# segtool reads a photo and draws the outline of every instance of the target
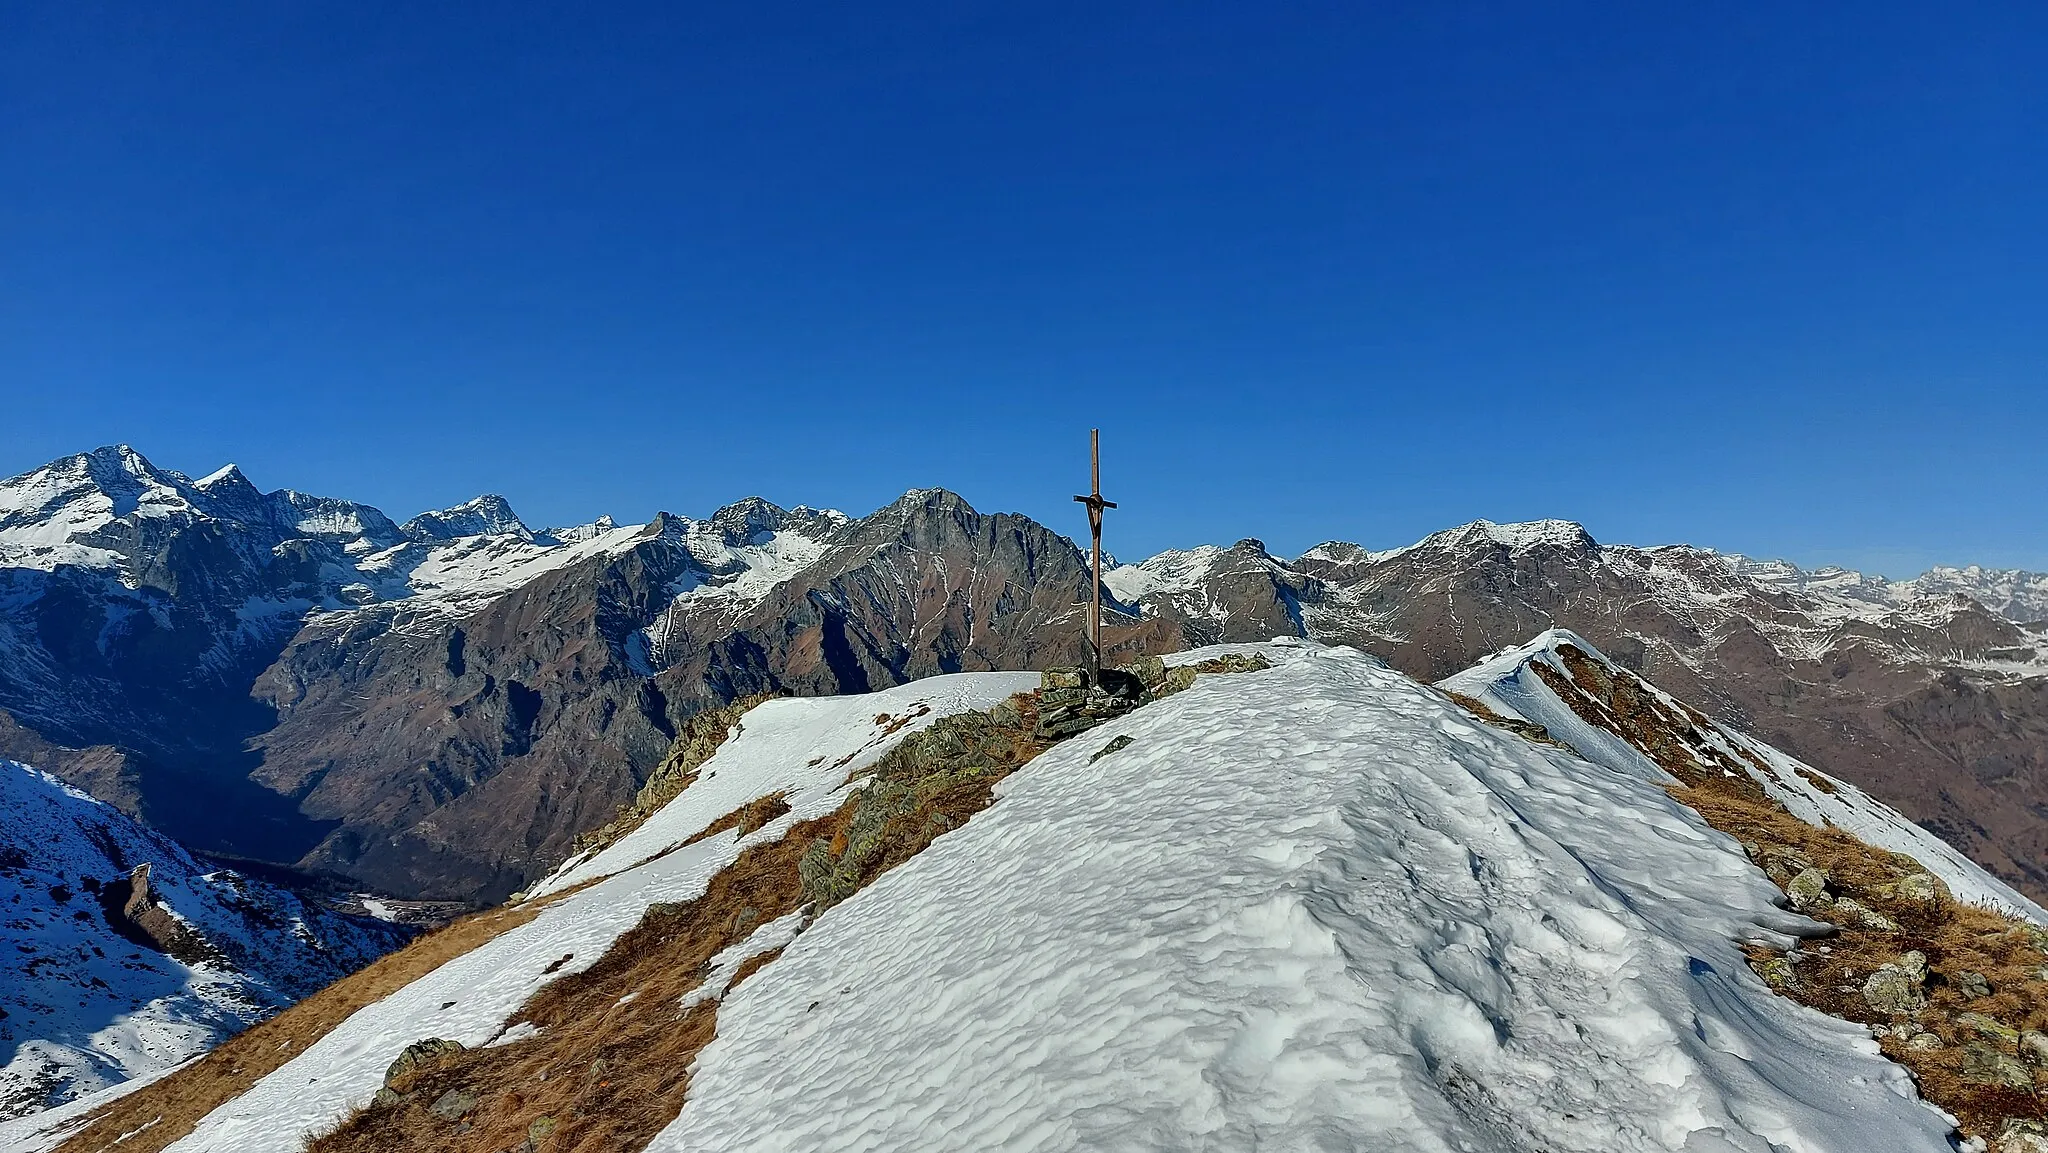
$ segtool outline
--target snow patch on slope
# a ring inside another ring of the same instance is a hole
[[[1764,743],[1709,720],[1704,735],[1745,768],[1763,789],[1797,818],[1815,826],[1837,826],[1875,846],[1911,856],[1946,883],[1959,899],[2002,907],[2019,916],[2048,926],[2048,912],[1988,873],[1947,844],[1855,786],[1832,777]],[[1439,687],[1477,699],[1504,716],[1536,723],[1587,758],[1620,771],[1665,774],[1623,738],[1582,720],[1529,666],[1538,662],[1570,680],[1570,671],[1558,654],[1559,646],[1572,645],[1612,669],[1617,668],[1594,645],[1568,630],[1551,629],[1524,645],[1511,648],[1439,683]],[[1644,681],[1644,687],[1678,712],[1676,699]],[[1741,750],[1762,761],[1769,771],[1759,770]]]

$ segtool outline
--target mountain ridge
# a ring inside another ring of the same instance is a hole
[[[232,466],[194,482],[121,445],[67,458],[0,484],[0,712],[0,755],[17,745],[200,847],[345,873],[402,895],[491,899],[523,886],[634,795],[681,724],[699,710],[757,693],[861,693],[934,673],[1076,662],[1090,576],[1075,541],[1019,514],[983,514],[948,489],[915,489],[864,518],[745,497],[701,520],[661,513],[643,526],[610,522],[533,532],[501,497],[486,496],[398,524],[371,506],[282,490],[263,494]],[[1283,560],[1256,540],[1163,553],[1107,572],[1105,639],[1112,658],[1287,634],[1357,645],[1428,681],[1555,624],[1571,627],[1735,724],[1763,723],[1769,740],[1871,787],[2032,893],[2048,891],[2047,801],[2048,637],[1969,599],[1953,581],[1981,578],[2015,615],[2030,614],[2029,580],[1989,570],[1919,585],[1761,561],[1691,546],[1602,545],[1575,521],[1473,522],[1388,550],[1330,541]],[[204,791],[232,824],[186,802]]]

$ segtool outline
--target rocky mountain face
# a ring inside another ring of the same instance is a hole
[[[747,694],[862,692],[937,673],[1076,662],[1089,570],[1072,541],[1023,516],[980,513],[946,490],[919,490],[864,518],[744,500],[701,521],[663,514],[646,525],[593,524],[533,532],[496,496],[397,523],[368,506],[283,491],[263,494],[232,468],[194,482],[120,447],[66,459],[0,486],[0,753],[34,759],[200,847],[342,873],[399,895],[490,899],[523,887],[633,796],[688,716]],[[2047,577],[1958,568],[1903,582],[1755,561],[1696,548],[1604,546],[1567,521],[1501,526],[1477,522],[1389,552],[1334,542],[1285,561],[1256,541],[1167,553],[1106,574],[1112,659],[1218,642],[1298,635],[1358,645],[1429,681],[1552,626],[1568,627],[1718,717],[1873,790],[2036,896],[2048,890],[2048,637],[2031,627]]]

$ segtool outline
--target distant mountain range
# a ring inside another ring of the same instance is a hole
[[[531,530],[495,495],[398,523],[367,504],[257,488],[232,466],[195,481],[118,446],[63,459],[0,484],[0,752],[48,770],[201,849],[338,874],[398,895],[495,899],[529,884],[634,795],[690,715],[749,693],[860,693],[939,673],[1075,662],[1090,573],[1073,541],[1022,515],[980,513],[945,489],[916,490],[866,517],[745,500],[706,517]],[[1873,791],[2026,893],[2048,896],[2048,630],[2048,574],[1944,567],[1902,582],[1684,547],[1603,546],[1570,521],[1464,525],[1385,552],[1333,541],[1289,561],[1255,541],[1167,553],[1107,573],[1112,658],[1288,634],[1356,645],[1427,682],[1554,626],[1567,627],[1724,721]]]

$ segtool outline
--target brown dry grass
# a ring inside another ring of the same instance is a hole
[[[57,1148],[54,1153],[97,1153],[117,1146],[121,1153],[155,1153],[188,1134],[200,1119],[306,1049],[357,1010],[387,996],[443,964],[533,919],[542,909],[575,890],[567,890],[543,900],[481,912],[457,920],[418,939],[243,1032],[164,1079],[112,1102]]]
[[[749,802],[721,816],[705,828],[682,842],[682,846],[692,845],[730,829],[737,830],[742,838],[787,813],[791,810],[782,791],[777,791]]]
[[[1962,1134],[1993,1140],[2007,1118],[2048,1119],[2048,1102],[2041,1094],[1970,1079],[1964,1075],[1966,1045],[1990,1046],[2015,1057],[2012,1045],[1989,1039],[1959,1017],[1974,1012],[2017,1030],[2048,1030],[2048,960],[2037,932],[2001,912],[1958,901],[1936,881],[1931,901],[1904,895],[1895,882],[1926,870],[1913,858],[1871,846],[1840,828],[1812,826],[1792,816],[1721,750],[1705,741],[1706,717],[1680,703],[1674,711],[1626,671],[1612,672],[1569,645],[1559,649],[1570,676],[1534,665],[1551,689],[1586,721],[1621,736],[1679,780],[1666,790],[1737,841],[1781,888],[1805,862],[1824,871],[1831,900],[1851,899],[1895,922],[1897,929],[1875,928],[1822,906],[1811,913],[1836,925],[1836,933],[1785,955],[1754,946],[1744,950],[1761,974],[1782,955],[1795,979],[1770,981],[1778,992],[1831,1015],[1874,1027],[1884,1054],[1912,1071],[1923,1096],[1958,1118]],[[1861,994],[1869,975],[1913,949],[1927,957],[1926,1008],[1910,1020],[1876,1012]],[[1940,1046],[1914,1049],[1907,1042],[1913,1032],[1933,1033]],[[1972,996],[1964,972],[1983,975],[1989,995]]]
[[[513,1044],[453,1054],[396,1087],[408,1096],[396,1105],[364,1108],[306,1146],[310,1153],[404,1150],[497,1150],[519,1146],[536,1127],[552,1122],[547,1148],[564,1153],[600,1153],[641,1147],[681,1110],[694,1055],[715,1035],[716,1001],[679,1009],[680,998],[701,983],[711,957],[766,922],[796,910],[803,896],[795,861],[811,837],[828,836],[850,818],[853,800],[837,812],[799,825],[779,841],[751,847],[713,878],[704,895],[693,902],[655,905],[590,968],[543,986],[508,1023],[531,1022],[541,1033]],[[474,1094],[480,1104],[461,1124],[435,1117],[427,1107],[452,1089]]]

